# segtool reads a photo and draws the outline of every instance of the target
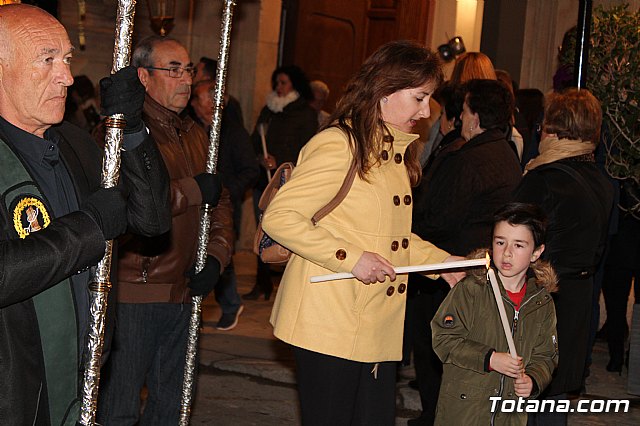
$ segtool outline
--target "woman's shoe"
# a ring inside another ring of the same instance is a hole
[[[621,375],[622,375],[623,360],[615,360],[611,359],[607,365],[605,369],[609,372],[618,372],[620,376]]]
[[[259,287],[256,284],[250,292],[241,296],[243,300],[258,300],[263,293],[264,295],[264,301],[268,301],[272,292],[272,288],[268,290],[264,290]]]
[[[250,292],[241,296],[243,300],[257,300],[260,296],[262,292],[260,288],[257,285],[253,287],[253,288]]]

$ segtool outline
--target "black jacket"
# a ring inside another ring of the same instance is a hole
[[[607,236],[609,216],[613,205],[613,188],[610,182],[592,161],[581,161],[579,156],[539,166],[526,174],[515,193],[515,201],[538,203],[548,215],[547,237],[542,258],[549,261],[559,275],[559,291],[554,297],[556,308],[560,359],[558,369],[547,391],[551,396],[579,389],[582,383],[587,352],[592,299],[593,275],[601,259]],[[556,167],[555,163],[561,163],[575,171],[583,179],[584,185],[566,172]]]
[[[296,163],[300,150],[317,131],[318,125],[316,111],[312,109],[304,98],[300,97],[286,106],[281,113],[274,113],[266,105],[261,111],[257,121],[256,128],[251,136],[254,149],[257,156],[263,156],[260,135],[258,131],[258,126],[263,123],[267,126],[265,138],[268,152],[275,157],[278,165],[287,162]],[[261,190],[267,185],[266,173],[262,172],[257,188]]]
[[[32,297],[70,276],[97,263],[104,255],[104,238],[100,229],[90,216],[80,211],[57,218],[51,218],[51,224],[43,230],[32,234],[23,240],[18,240],[4,205],[0,217],[0,331],[0,425],[49,425],[49,410],[41,341]],[[171,219],[168,207],[168,177],[163,163],[158,161],[159,155],[152,144],[145,140],[139,147],[122,155],[121,175],[131,193],[128,209],[130,228],[148,235],[165,232],[170,228]],[[67,122],[53,128],[60,136],[60,152],[74,186],[79,205],[100,186],[102,153],[87,133]],[[80,316],[88,314],[88,306],[76,306],[76,321],[85,320]],[[115,289],[110,294],[108,308],[114,307]],[[107,315],[107,327],[113,321],[109,311]],[[79,366],[78,380],[82,379],[83,366]],[[106,341],[110,332],[106,331]],[[0,135],[6,141],[6,135]]]
[[[218,170],[221,174],[224,186],[229,191],[234,210],[234,229],[239,232],[241,216],[241,206],[245,192],[254,186],[258,178],[260,170],[256,156],[250,142],[250,136],[240,122],[228,113],[226,109],[223,111],[220,142]]]
[[[431,162],[433,170],[424,170],[425,179],[414,191],[414,202],[412,231],[422,238],[453,254],[464,255],[477,248],[489,246],[493,221],[493,213],[509,200],[513,191],[521,179],[521,171],[518,159],[501,131],[495,129],[486,131],[470,140],[456,150],[457,142],[452,142],[453,151],[446,149]]]

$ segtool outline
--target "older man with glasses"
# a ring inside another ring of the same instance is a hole
[[[138,68],[138,76],[146,90],[143,119],[163,158],[169,172],[172,210],[172,231],[158,238],[140,238],[133,236],[120,247],[117,323],[114,339],[114,349],[102,384],[98,418],[99,423],[109,425],[175,425],[179,423],[180,404],[190,311],[190,297],[195,295],[206,296],[215,286],[223,269],[229,262],[234,241],[231,202],[227,191],[222,189],[219,177],[205,172],[208,147],[208,134],[190,118],[180,116],[190,97],[194,67],[185,48],[175,39],[153,36],[141,41],[133,52],[132,65]],[[200,206],[204,203],[213,206],[206,264],[200,273],[194,274],[197,247]],[[144,410],[140,415],[140,391],[146,383],[148,394]]]

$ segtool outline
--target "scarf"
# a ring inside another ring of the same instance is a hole
[[[294,90],[282,97],[279,97],[275,91],[270,92],[267,96],[266,100],[266,104],[269,110],[270,110],[274,113],[281,113],[287,105],[297,100],[300,96],[298,92]]]
[[[595,143],[588,141],[565,139],[559,139],[555,136],[548,135],[540,142],[539,149],[540,154],[527,163],[524,174],[542,165],[551,163],[563,159],[593,153],[596,147]]]

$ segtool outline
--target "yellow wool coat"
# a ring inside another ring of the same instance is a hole
[[[311,276],[339,272],[350,272],[365,251],[377,252],[396,266],[442,262],[449,254],[411,233],[412,198],[409,180],[403,159],[406,148],[419,136],[392,130],[393,144],[385,142],[384,162],[370,170],[367,183],[357,176],[348,194],[338,207],[314,226],[309,219],[333,198],[344,180],[352,159],[346,135],[337,128],[329,128],[314,136],[302,150],[290,181],[281,188],[264,213],[263,229],[274,239],[293,252],[282,278],[270,320],[277,338],[300,348],[359,362],[381,362],[401,359],[404,317],[405,313],[407,274],[398,275],[395,281],[366,285],[354,278],[313,284],[309,282]]]

